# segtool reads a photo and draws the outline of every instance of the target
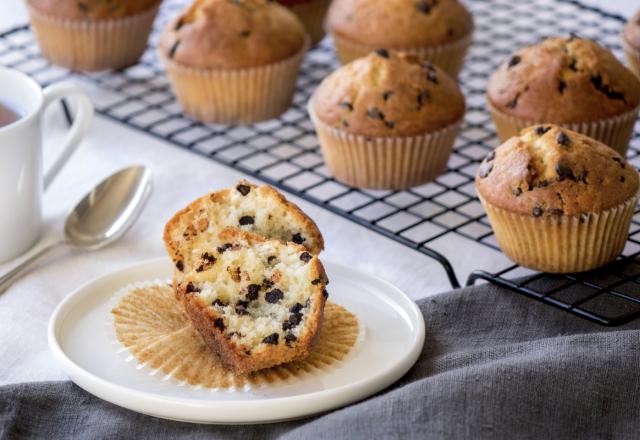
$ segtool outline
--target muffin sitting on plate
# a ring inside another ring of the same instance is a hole
[[[541,271],[558,273],[579,272],[597,268],[615,259],[624,248],[630,224],[638,199],[639,180],[637,171],[619,154],[605,145],[586,136],[555,125],[543,124],[527,128],[489,154],[481,164],[477,172],[476,183],[478,195],[485,209],[499,245],[507,256],[520,265]]]
[[[221,123],[249,123],[277,117],[287,109],[291,104],[301,60],[309,43],[303,26],[295,15],[285,7],[267,0],[196,0],[186,11],[169,23],[162,36],[159,49],[174,92],[185,113],[198,120]]]
[[[609,52],[593,41],[572,36],[568,38],[549,38],[539,44],[521,49],[511,56],[494,72],[489,81],[487,94],[489,107],[501,142],[505,141],[525,127],[541,123],[557,124],[597,139],[624,155],[628,147],[640,105],[640,81]]]
[[[108,69],[120,69],[135,64],[143,53],[161,0],[86,0],[82,1],[70,0],[26,0],[32,26],[43,56],[53,63],[70,69],[90,71]]]
[[[312,96],[308,108],[317,132],[327,166],[337,180],[356,187],[398,189],[419,185],[435,179],[445,168],[465,110],[464,98],[455,81],[437,67],[412,55],[391,52],[380,49],[368,56],[354,61],[340,68],[324,79]]]
[[[638,11],[628,22],[625,27],[623,32],[622,39],[623,46],[631,69],[640,78],[640,11]]]
[[[456,0],[334,0],[328,14],[328,29],[332,36],[340,60],[343,64],[366,55],[377,48],[383,47],[389,50],[407,52],[432,62],[440,67],[455,79],[461,68],[465,54],[470,43],[473,29],[473,21],[471,15],[461,3]]]

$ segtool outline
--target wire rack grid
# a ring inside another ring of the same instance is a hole
[[[122,72],[74,73],[52,65],[42,58],[28,25],[17,27],[0,35],[0,64],[21,70],[45,85],[70,77],[86,86],[92,95],[98,112],[104,116],[202,155],[283,189],[433,258],[443,267],[453,287],[459,287],[461,275],[468,276],[467,285],[486,280],[603,325],[619,325],[640,316],[640,211],[635,214],[626,247],[620,259],[603,270],[585,274],[555,276],[533,272],[513,264],[501,253],[481,205],[475,195],[474,178],[479,161],[499,143],[485,103],[485,90],[488,76],[502,60],[519,47],[536,42],[547,36],[574,33],[596,40],[622,58],[620,34],[625,19],[571,0],[469,0],[465,2],[473,14],[476,25],[473,44],[460,77],[460,84],[466,98],[467,112],[446,172],[433,183],[402,191],[375,191],[350,188],[332,179],[324,164],[315,133],[306,112],[308,98],[319,82],[339,64],[327,38],[308,53],[303,63],[293,104],[280,118],[252,125],[232,126],[199,123],[184,116],[174,98],[154,48],[164,24],[184,6],[184,1],[165,0],[150,41],[150,46],[139,64]],[[640,167],[640,133],[636,131],[627,157],[634,166]]]

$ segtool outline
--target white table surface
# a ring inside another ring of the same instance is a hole
[[[0,297],[0,385],[14,382],[65,379],[65,375],[56,366],[47,348],[46,330],[49,316],[61,299],[71,291],[94,278],[143,260],[165,255],[160,235],[165,220],[191,200],[211,190],[230,186],[243,177],[241,173],[105,119],[97,115],[87,139],[47,192],[44,199],[46,222],[42,243],[60,237],[64,218],[69,209],[96,183],[116,170],[131,164],[143,164],[151,168],[154,174],[154,192],[139,221],[121,241],[108,248],[89,254],[66,249],[45,262]],[[325,237],[326,251],[321,255],[324,259],[350,265],[377,275],[393,283],[415,299],[448,290],[449,285],[443,270],[434,260],[309,203],[292,197],[318,224]],[[0,1],[0,31],[27,21],[22,1]],[[46,115],[49,126],[45,158],[55,147],[65,124],[58,110]],[[583,0],[586,3],[629,16],[640,4],[629,0]],[[13,262],[0,266],[0,274],[12,266]]]

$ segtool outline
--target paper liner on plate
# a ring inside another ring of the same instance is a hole
[[[640,106],[628,112],[615,117],[592,122],[557,124],[569,129],[586,135],[600,141],[609,146],[624,156],[628,148],[640,107]],[[504,142],[510,138],[519,134],[522,129],[535,125],[546,123],[556,123],[553,121],[534,121],[521,119],[508,115],[494,107],[488,99],[487,104],[492,116],[500,142]]]
[[[309,45],[308,36],[303,48],[293,56],[282,61],[258,67],[237,69],[209,68],[198,68],[180,65],[169,59],[160,51],[173,91],[184,112],[194,119],[207,122],[230,124],[237,123],[252,123],[274,118],[285,112],[291,104],[302,59]]]
[[[422,135],[401,137],[378,137],[352,134],[325,124],[315,116],[310,102],[308,110],[317,133],[326,165],[336,179],[348,185],[361,188],[384,189],[403,189],[413,187],[433,180],[445,170],[461,121],[456,122],[438,131]]]
[[[172,286],[164,282],[154,282],[128,286],[116,295],[117,305],[112,309],[113,319],[110,323],[114,328],[116,338],[138,361],[140,366],[163,372],[169,378],[198,387],[218,389],[230,388],[234,389],[282,383],[326,370],[339,364],[350,351],[358,339],[360,332],[357,318],[346,309],[332,302],[325,304],[324,320],[319,339],[309,356],[305,359],[274,367],[247,375],[237,375],[224,369],[219,359],[204,342],[175,297]]]
[[[301,21],[310,37],[312,46],[316,44],[325,36],[324,22],[327,10],[332,0],[314,0],[304,2],[286,5]]]
[[[599,213],[590,213],[579,216],[544,216],[538,217],[512,212],[496,207],[479,196],[501,249],[509,258],[518,264],[541,272],[562,273],[581,272],[597,268],[615,259],[622,251],[626,242],[630,224],[638,199],[637,194],[624,203]]]
[[[628,61],[630,70],[632,70],[639,79],[640,77],[640,50],[634,47],[628,43],[624,37],[622,39],[622,45]]]
[[[147,46],[148,38],[159,7],[155,6],[147,11],[127,17],[103,20],[75,20],[52,17],[33,8],[28,6],[31,26],[36,36],[42,55],[54,64],[76,70],[93,71],[107,69],[120,69],[135,64],[139,59]]]
[[[405,48],[407,49],[393,48],[392,50],[400,51],[414,55],[422,59],[427,60],[438,66],[453,78],[456,79],[462,67],[467,50],[472,40],[472,34],[450,43],[432,47],[418,48]],[[339,61],[344,64],[367,55],[380,47],[369,46],[357,43],[348,40],[333,33],[332,37]]]

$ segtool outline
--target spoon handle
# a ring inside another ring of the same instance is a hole
[[[49,252],[63,243],[64,242],[58,241],[46,246],[14,268],[5,274],[0,279],[0,294],[4,293],[8,288],[25,274],[26,274],[33,264]]]

